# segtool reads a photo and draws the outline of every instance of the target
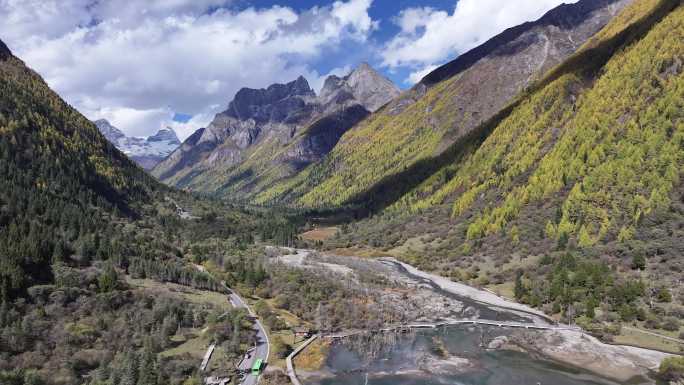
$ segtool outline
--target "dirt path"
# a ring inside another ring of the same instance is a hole
[[[622,328],[640,333],[649,335],[661,338],[667,340],[682,344],[684,344],[684,340],[679,339],[672,337],[667,336],[653,332],[651,332],[627,326],[623,326]]]

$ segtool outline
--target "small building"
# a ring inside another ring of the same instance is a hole
[[[304,338],[309,338],[312,334],[311,330],[308,328],[303,326],[299,326],[294,329],[294,333],[295,337]]]

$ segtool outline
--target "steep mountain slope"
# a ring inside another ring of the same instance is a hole
[[[52,92],[38,75],[26,67],[3,46],[0,62],[0,167],[3,177],[0,184],[0,251],[3,257],[0,261],[0,298],[7,298],[34,283],[49,279],[50,272],[44,268],[54,258],[62,258],[65,246],[90,228],[102,225],[100,220],[88,217],[95,214],[99,217],[113,215],[136,216],[141,205],[150,199],[151,194],[163,187],[137,167],[100,135],[96,127]]]
[[[662,323],[665,316],[677,316],[680,307],[666,305],[674,298],[684,299],[681,281],[684,228],[684,32],[684,8],[678,0],[636,0],[567,61],[543,77],[490,124],[484,137],[461,149],[461,157],[440,169],[382,213],[357,225],[330,247],[361,242],[387,251],[458,280],[509,290],[517,299],[542,308],[550,314],[562,314],[568,320],[580,319],[600,334],[611,317],[625,322],[654,320],[651,325]],[[600,305],[603,313],[600,318],[594,310]]]
[[[226,111],[218,114],[210,125],[194,134],[175,152],[153,170],[153,174],[168,184],[204,191],[248,197],[267,188],[277,181],[288,178],[313,162],[318,161],[332,149],[340,138],[349,128],[398,95],[399,91],[390,81],[380,75],[367,64],[363,64],[343,78],[332,76],[327,79],[318,97],[302,76],[289,84],[276,84],[261,90],[243,89],[238,92]]]
[[[101,119],[94,122],[102,134],[113,144],[120,150],[146,170],[150,170],[179,147],[181,143],[173,129],[169,127],[159,130],[156,134],[146,138],[134,137],[128,137],[117,128],[113,126],[105,119]]]
[[[575,4],[563,6],[550,12],[539,20],[506,31],[427,76],[422,82],[346,133],[325,160],[304,170],[298,177],[258,196],[257,201],[293,201],[306,206],[321,206],[354,203],[367,204],[379,197],[390,201],[399,197],[404,190],[434,172],[436,163],[430,160],[466,136],[483,123],[489,120],[523,90],[547,71],[566,59],[616,15],[631,0],[582,0]]]
[[[580,246],[587,247],[605,239],[630,240],[634,235],[636,226],[649,214],[667,211],[673,189],[679,182],[684,159],[684,134],[683,93],[684,47],[681,7],[641,40],[613,56],[597,76],[588,78],[584,68],[563,74],[526,99],[501,123],[478,149],[456,166],[451,166],[452,177],[437,190],[434,178],[403,199],[415,208],[425,207],[443,202],[451,196],[456,198],[453,209],[454,216],[461,216],[474,207],[478,207],[466,233],[468,239],[473,240],[503,231],[525,206],[562,194],[563,200],[559,217],[546,224],[547,236],[559,239],[575,238]],[[638,5],[653,4],[656,10],[663,3],[665,9],[672,8],[672,1],[641,1]],[[591,55],[592,65],[598,65],[595,55]]]

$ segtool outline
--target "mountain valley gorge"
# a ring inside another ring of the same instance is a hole
[[[526,384],[531,383],[681,385],[684,377],[684,10],[681,0],[581,0],[553,8],[540,18],[505,30],[430,72],[406,90],[363,61],[344,75],[329,75],[315,91],[303,75],[263,88],[241,88],[209,123],[181,141],[170,127],[146,138],[130,137],[104,119],[90,121],[61,97],[0,40],[0,300],[0,385],[33,385],[368,384]]]

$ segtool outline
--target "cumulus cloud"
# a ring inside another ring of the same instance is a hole
[[[401,31],[386,44],[381,53],[383,64],[391,69],[406,67],[413,70],[406,82],[412,84],[419,80],[432,69],[462,53],[483,43],[490,38],[508,28],[540,17],[547,11],[564,2],[576,2],[577,0],[458,0],[450,13],[428,7],[406,8],[393,20]]]
[[[438,65],[427,65],[427,66],[423,68],[420,70],[414,71],[409,74],[408,81],[411,85],[412,84],[418,83],[421,79],[437,68],[438,68]]]
[[[186,122],[169,121],[165,126],[173,128],[179,137],[180,138],[184,138],[190,135],[199,129],[206,126],[213,118],[215,114],[225,109],[225,105],[213,104],[208,107],[199,113],[194,115]]]
[[[148,135],[167,125],[179,130],[179,136],[185,137],[210,121],[214,113],[223,108],[240,87],[264,87],[272,83],[292,80],[301,75],[311,79],[314,87],[322,82],[321,76],[308,64],[343,41],[365,42],[378,25],[367,13],[372,0],[345,0],[299,12],[284,6],[238,9],[225,0],[160,0],[123,2],[116,0],[0,0],[0,13],[5,17],[0,26],[0,36],[15,53],[41,74],[52,87],[91,119],[106,118],[130,135]],[[179,123],[171,120],[175,112],[193,115],[189,122]]]
[[[166,108],[157,108],[144,110],[125,107],[104,107],[94,110],[90,110],[82,111],[94,120],[99,119],[106,119],[114,124],[119,128],[123,127],[127,128],[126,133],[130,136],[146,136],[150,134],[146,128],[159,126],[161,122],[166,122],[171,120],[173,116],[173,112]]]

